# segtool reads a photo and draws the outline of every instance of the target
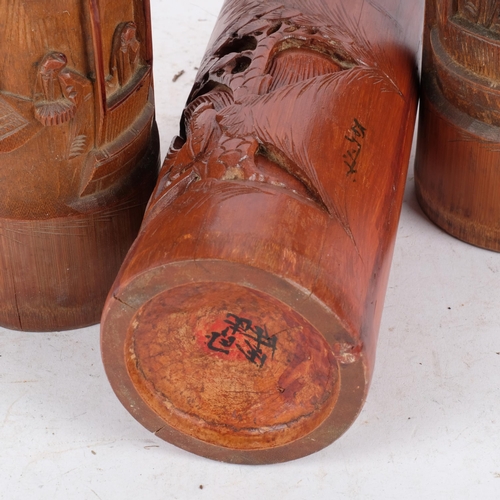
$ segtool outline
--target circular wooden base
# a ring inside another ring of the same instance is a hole
[[[364,402],[366,387],[363,357],[338,356],[344,332],[333,313],[304,290],[267,272],[239,264],[212,260],[173,263],[151,269],[122,286],[107,303],[102,321],[102,350],[104,365],[113,388],[124,405],[141,423],[161,437],[189,451],[222,461],[253,464],[286,461],[312,453],[331,443],[350,426]]]

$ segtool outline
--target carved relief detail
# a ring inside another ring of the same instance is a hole
[[[343,211],[327,192],[307,151],[307,137],[302,137],[300,130],[295,133],[286,125],[288,113],[300,102],[306,106],[313,105],[318,93],[365,77],[382,86],[384,91],[401,94],[395,82],[389,77],[391,64],[384,60],[383,52],[377,53],[363,35],[344,18],[344,11],[322,19],[273,4],[258,9],[268,9],[262,14],[248,12],[232,34],[221,37],[203,63],[181,123],[181,136],[175,139],[167,156],[151,205],[162,199],[162,206],[181,194],[198,180],[247,181],[250,187],[265,184],[287,189],[314,202],[347,228],[347,219]],[[283,116],[267,116],[266,109],[283,109]],[[336,33],[342,38],[342,43],[331,36]],[[332,33],[332,27],[336,22],[338,26]]]
[[[108,95],[126,86],[130,82],[140,66],[140,51],[141,45],[137,37],[137,27],[133,21],[120,23],[115,30],[113,38],[112,51],[110,65],[110,71],[107,83],[107,87]]]
[[[1,173],[6,185],[18,186],[0,199],[0,212],[35,218],[85,211],[98,202],[103,205],[134,185],[139,165],[150,162],[153,167],[156,144],[152,144],[154,115],[151,87],[151,54],[150,33],[146,14],[147,2],[118,0],[111,5],[95,0],[88,2],[41,1],[29,2],[5,0],[5,29],[0,29],[0,40],[6,50],[4,56],[5,70],[0,79],[0,153],[2,164]],[[50,3],[51,13],[45,12]],[[30,4],[28,9],[22,6],[26,3]],[[115,86],[108,92],[110,83]]]
[[[486,0],[458,0],[458,14],[465,19],[472,23],[477,24],[485,28],[493,31],[500,32],[500,3],[496,1]]]
[[[34,96],[35,116],[37,120],[45,126],[59,125],[68,121],[75,116],[77,105],[77,91],[75,87],[75,81],[76,75],[66,68],[67,64],[67,58],[63,53],[57,52],[50,52],[43,57],[38,70]]]
[[[29,122],[10,105],[5,99],[0,96],[0,151],[2,151],[2,142],[6,141],[11,137],[18,133],[27,126]]]

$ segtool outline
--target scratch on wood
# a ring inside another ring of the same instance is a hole
[[[131,309],[133,309],[133,307],[128,304],[127,303],[123,301],[114,294],[112,295],[113,299],[114,299],[120,303]]]

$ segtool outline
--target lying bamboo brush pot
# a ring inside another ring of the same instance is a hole
[[[31,2],[0,0],[0,44],[2,48],[0,85],[0,324],[11,329],[48,331],[77,328],[98,322],[106,296],[122,261],[137,233],[148,198],[154,186],[158,167],[159,150],[152,97],[149,2],[117,0],[86,1],[42,0]]]
[[[484,248],[500,252],[500,3],[496,0],[453,1],[448,0],[427,0],[424,38],[423,81],[418,143],[415,170],[416,191],[421,206],[432,221],[457,238]]]
[[[285,461],[313,453],[335,440],[351,425],[364,403],[373,369],[376,342],[401,204],[416,112],[415,58],[423,14],[423,3],[394,0],[361,1],[289,0],[277,3],[247,0],[226,0],[182,118],[180,135],[173,140],[138,236],[109,295],[102,321],[102,354],[108,377],[121,402],[140,422],[163,439],[198,454],[222,461],[253,464]]]

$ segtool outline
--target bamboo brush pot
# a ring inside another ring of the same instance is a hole
[[[180,134],[172,142],[139,234],[108,296],[101,325],[103,359],[111,385],[126,408],[146,427],[164,439],[200,455],[230,462],[256,464],[290,460],[315,452],[338,438],[353,423],[365,400],[373,370],[377,336],[405,182],[416,109],[415,59],[423,14],[422,3],[390,0],[344,2],[333,0],[289,0],[278,3],[226,0],[182,117]]]
[[[151,40],[148,2],[117,0],[108,1],[42,0],[31,2],[0,0],[0,10],[2,14],[0,99],[0,324],[12,329],[46,331],[77,328],[98,322],[106,296],[127,251],[137,234],[145,207],[157,175],[159,148],[154,116],[151,64]]]

